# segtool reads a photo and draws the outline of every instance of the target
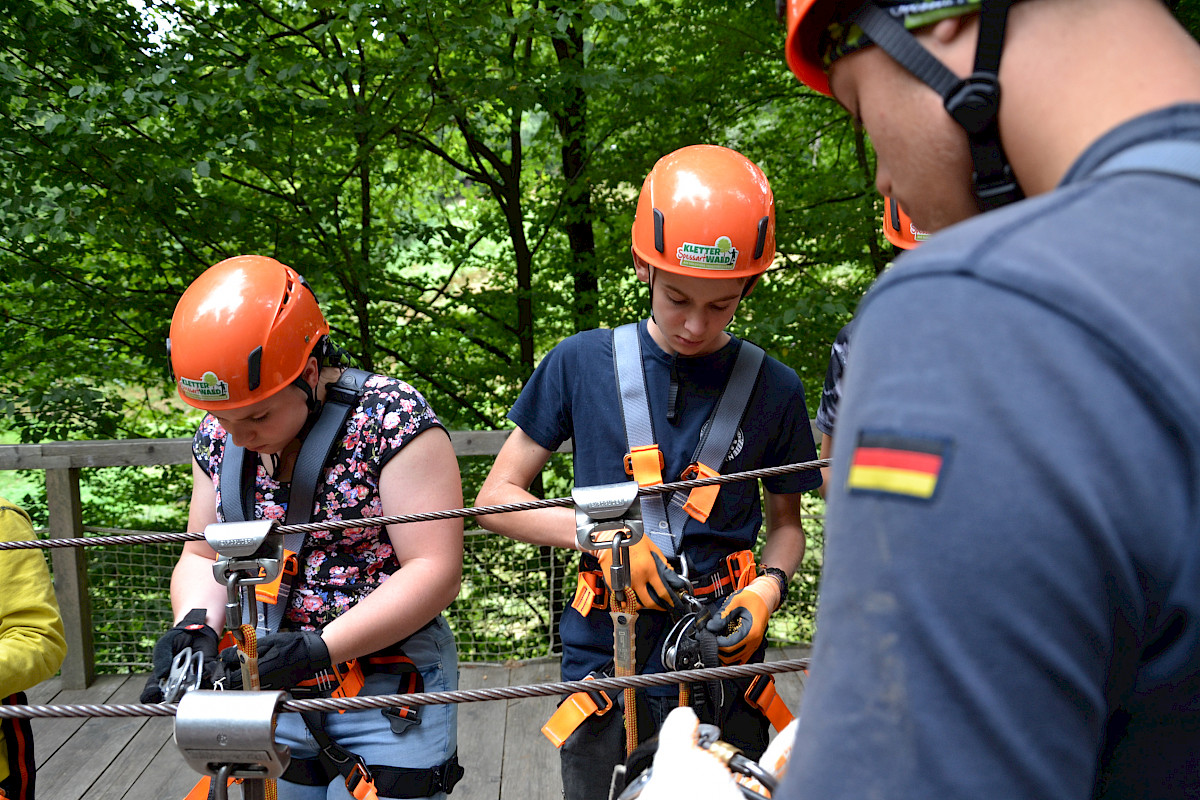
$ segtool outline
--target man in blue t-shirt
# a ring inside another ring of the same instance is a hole
[[[644,182],[632,231],[634,270],[650,289],[651,317],[616,332],[603,329],[582,332],[561,342],[543,359],[508,416],[517,426],[502,449],[476,501],[480,506],[532,500],[528,489],[553,452],[568,439],[573,440],[575,482],[580,488],[628,481],[626,455],[647,443],[632,441],[625,424],[636,409],[622,403],[615,359],[623,358],[644,385],[642,412],[647,415],[661,461],[651,458],[664,483],[696,474],[700,442],[717,443],[720,453],[703,466],[722,474],[814,460],[815,449],[801,384],[794,371],[768,356],[749,374],[748,397],[730,425],[713,407],[734,393],[736,366],[757,348],[725,331],[738,307],[774,258],[774,204],[770,186],[758,166],[728,148],[703,145],[682,148],[660,159]],[[662,518],[641,500],[647,535],[630,552],[629,569],[637,596],[636,663],[640,673],[664,672],[660,646],[681,613],[680,593],[693,593],[712,616],[703,629],[715,635],[721,664],[762,660],[767,619],[786,595],[787,582],[802,558],[806,539],[801,524],[800,494],[820,484],[818,471],[800,471],[764,480],[768,522],[760,566],[753,572],[747,560],[764,523],[757,481],[724,483],[711,506],[680,515],[670,509]],[[612,673],[614,629],[606,592],[611,555],[602,551],[581,555],[579,589],[560,622],[564,680]],[[622,712],[588,714],[560,738],[564,788],[569,799],[607,798],[614,766],[624,761],[626,745]],[[508,537],[541,545],[576,548],[576,522],[573,510],[557,508],[478,517],[481,525]],[[762,752],[767,740],[766,717],[745,699],[746,682],[729,682],[711,721],[722,725],[727,739],[753,755]],[[675,686],[638,691],[638,739],[653,734],[679,696]],[[645,460],[630,459],[633,476],[645,486]]]
[[[899,200],[922,228],[941,231],[881,278],[858,308],[837,423],[817,633],[796,748],[777,798],[1190,798],[1200,796],[1200,526],[1196,475],[1200,452],[1200,284],[1193,218],[1200,201],[1200,49],[1158,0],[950,0],[939,2],[789,0],[787,60],[802,82],[840,101],[867,131],[877,154],[877,188]]]

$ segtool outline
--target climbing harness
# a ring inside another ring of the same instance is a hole
[[[411,769],[369,764],[331,739],[324,731],[324,719],[321,713],[304,713],[304,721],[321,751],[316,759],[293,759],[284,780],[296,783],[323,786],[340,773],[354,798],[372,798],[379,792],[395,797],[421,797],[441,791],[450,792],[463,773],[455,754],[443,764],[431,768]],[[323,474],[350,417],[359,404],[364,385],[372,373],[347,367],[337,381],[326,386],[325,400],[299,451],[292,476],[285,526],[301,526],[311,522],[317,490]],[[366,675],[382,672],[401,676],[400,692],[413,693],[423,692],[422,677],[399,643],[369,656],[333,665],[290,689],[294,697],[355,697],[364,688]],[[268,580],[260,581],[247,604],[247,616],[257,622],[253,630],[260,636],[278,632],[286,611],[293,584],[299,572],[299,554],[304,550],[306,532],[289,532],[283,539],[279,567]],[[244,449],[227,442],[220,478],[222,511],[227,520],[252,517],[256,466]],[[417,706],[395,706],[380,710],[397,736],[421,722]]]
[[[639,336],[639,323],[628,323],[613,330],[613,357],[629,453],[625,456],[625,471],[642,487],[661,484],[665,460],[658,446],[650,410]],[[743,339],[739,346],[735,362],[723,391],[703,429],[691,462],[680,475],[684,480],[717,476],[736,437],[765,356],[763,349]],[[712,511],[720,485],[695,487],[684,497],[678,493],[668,497],[659,493],[641,498],[641,514],[646,532],[669,558],[679,553],[684,524],[689,516],[703,522]]]
[[[584,616],[595,608],[608,608],[614,624],[614,676],[636,675],[635,652],[636,598],[628,579],[628,548],[639,541],[645,532],[636,501],[639,488],[633,481],[592,487],[577,487],[571,495],[575,503],[576,543],[581,551],[613,550],[609,582],[599,570],[582,570],[573,605]],[[728,555],[718,570],[690,583],[691,591],[682,595],[690,610],[674,623],[662,646],[661,659],[667,670],[689,670],[720,666],[716,636],[705,627],[713,603],[747,586],[757,574],[752,551],[746,550]],[[612,697],[603,691],[580,691],[567,696],[540,730],[555,747],[559,747],[588,717],[605,715],[615,706]],[[718,720],[724,704],[724,685],[719,679],[696,684],[680,683],[680,705],[690,705],[701,710],[708,719]],[[763,713],[778,731],[793,718],[771,682],[753,683],[744,696],[749,704]],[[636,705],[633,688],[625,691],[626,739],[627,756],[638,746]],[[586,679],[606,677],[605,672],[592,672]],[[686,560],[679,558],[683,576],[687,578]]]

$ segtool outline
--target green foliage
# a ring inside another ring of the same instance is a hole
[[[497,429],[540,355],[577,328],[624,323],[645,315],[646,298],[629,265],[629,233],[638,187],[656,159],[682,145],[707,142],[736,147],[765,168],[777,197],[779,262],[739,311],[736,329],[799,371],[814,409],[831,341],[882,264],[868,147],[837,105],[800,87],[782,63],[783,30],[767,0],[490,2],[378,0],[351,4],[185,0],[26,0],[0,21],[0,330],[0,368],[13,378],[0,388],[4,426],[22,441],[187,435],[197,416],[173,397],[164,345],[174,304],[193,276],[220,259],[245,252],[272,255],[300,270],[316,289],[337,339],[362,366],[399,375],[424,392],[449,428]],[[182,529],[187,475],[129,470],[116,477],[86,475],[84,518],[88,525]],[[157,600],[122,594],[123,565],[99,563],[96,583],[120,610]],[[547,495],[570,493],[569,460],[556,457],[543,476]],[[488,465],[464,467],[465,496],[472,499]],[[481,563],[501,563],[498,543],[479,543]],[[547,562],[538,569],[551,576],[564,565]]]

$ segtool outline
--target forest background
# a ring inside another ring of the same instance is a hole
[[[633,321],[647,313],[647,295],[630,268],[629,233],[640,181],[659,157],[685,144],[712,143],[736,148],[764,168],[777,204],[778,261],[738,313],[732,329],[799,372],[814,414],[833,336],[894,253],[882,238],[870,145],[836,103],[801,86],[787,69],[775,0],[622,0],[618,2],[449,0],[350,2],[254,0],[4,0],[0,7],[0,251],[0,434],[7,443],[191,435],[197,415],[175,399],[164,346],[175,301],[195,275],[223,258],[246,252],[274,256],[304,274],[322,300],[336,339],[362,367],[401,376],[421,390],[450,429],[503,429],[506,412],[542,354],[576,330]],[[187,468],[89,472],[84,494],[87,525],[180,531],[186,523]],[[1,490],[45,522],[45,497],[39,474],[2,474]],[[569,461],[561,459],[545,474],[548,497],[570,491]],[[489,464],[463,464],[468,503]],[[1175,10],[1195,33],[1200,0],[1183,0]]]

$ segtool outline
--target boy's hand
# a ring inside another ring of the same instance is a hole
[[[765,634],[769,617],[780,603],[780,593],[779,582],[773,577],[764,575],[757,578],[744,588],[729,596],[706,625],[707,629],[716,634],[721,664],[742,664],[747,662],[761,644]]]
[[[630,587],[634,590],[641,608],[663,611],[673,611],[683,615],[689,609],[682,596],[690,591],[690,584],[673,570],[660,549],[652,541],[649,536],[644,536],[628,549],[628,564],[627,569]],[[612,550],[606,549],[594,553],[600,562],[606,584],[611,589]]]

